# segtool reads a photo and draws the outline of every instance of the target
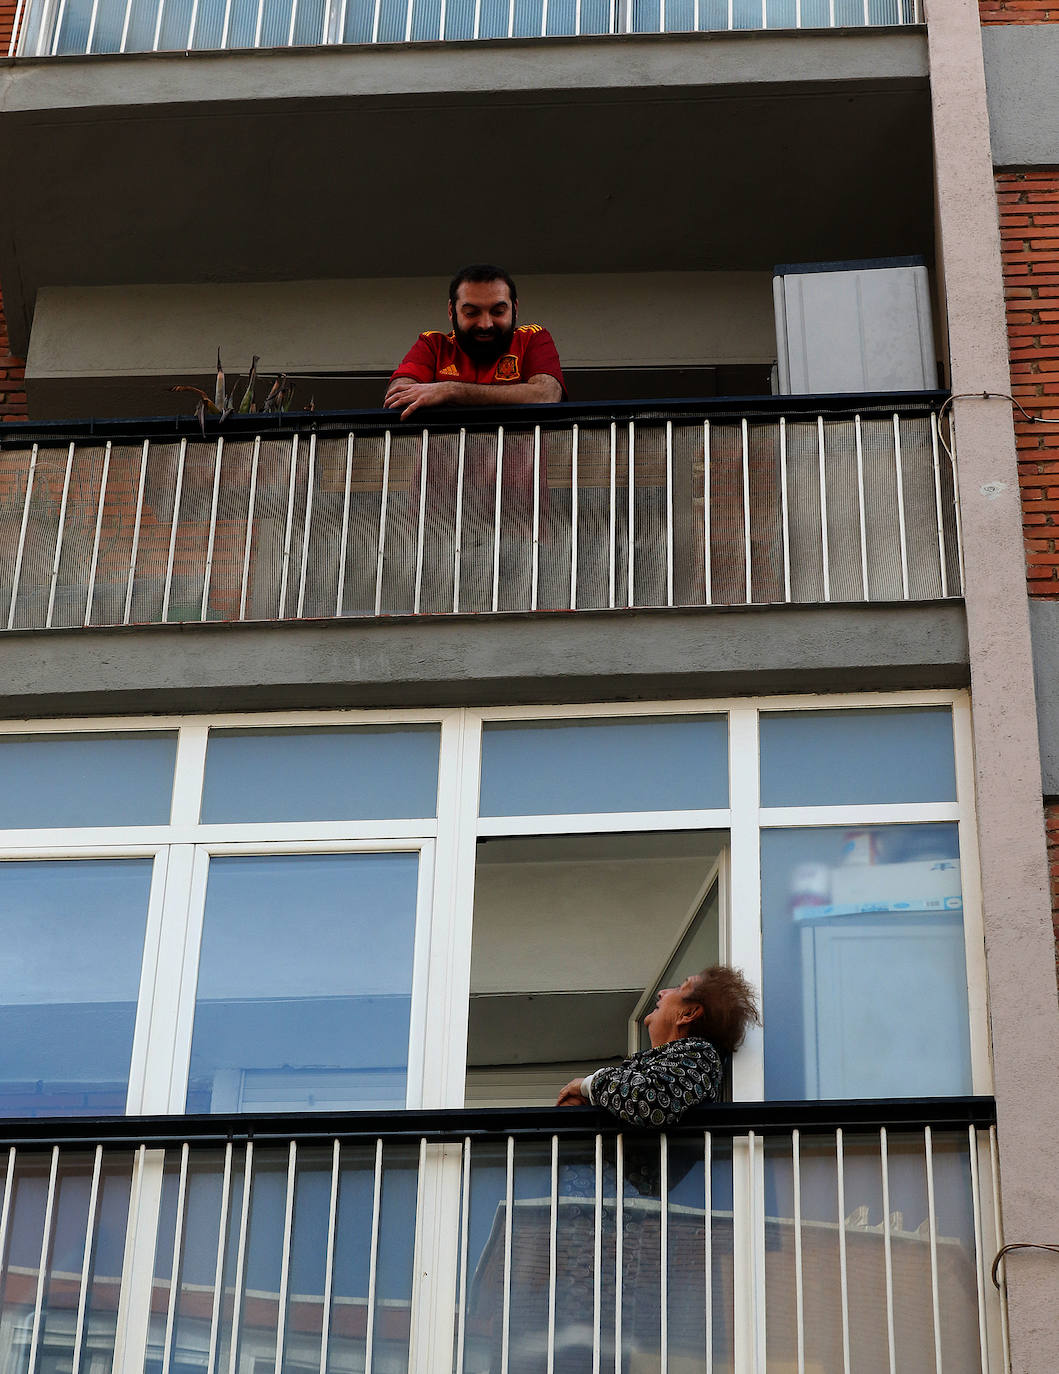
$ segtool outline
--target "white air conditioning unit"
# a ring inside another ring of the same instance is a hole
[[[929,390],[938,386],[928,274],[925,259],[914,257],[847,262],[779,265],[773,271],[777,347],[776,390],[779,394],[821,394],[856,392]]]

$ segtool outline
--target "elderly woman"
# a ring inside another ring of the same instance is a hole
[[[691,1107],[720,1100],[724,1059],[740,1046],[750,1024],[760,1024],[755,993],[740,971],[718,964],[685,979],[678,987],[660,990],[655,1007],[644,1019],[652,1047],[631,1056],[617,1066],[601,1068],[583,1078],[571,1080],[558,1095],[558,1106],[594,1105],[605,1109],[629,1125],[660,1127],[674,1123]]]

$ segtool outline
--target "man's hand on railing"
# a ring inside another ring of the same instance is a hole
[[[556,1105],[560,1107],[567,1106],[579,1106],[590,1105],[587,1099],[581,1091],[583,1079],[579,1076],[563,1087],[558,1096]]]
[[[419,408],[443,405],[470,406],[493,406],[549,404],[562,400],[562,389],[556,379],[547,374],[537,374],[522,382],[489,385],[454,381],[422,382],[405,375],[393,378],[384,397],[384,407],[401,411],[401,418],[406,419]]]

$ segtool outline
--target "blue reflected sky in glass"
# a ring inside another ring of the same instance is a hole
[[[767,1099],[928,1096],[971,1092],[967,993],[961,899],[959,885],[957,826],[950,824],[877,826],[853,831],[842,828],[775,829],[762,831],[762,896],[765,1093]],[[850,862],[871,855],[873,863]],[[874,905],[882,910],[851,910]]]
[[[169,823],[177,737],[175,732],[0,736],[0,828],[17,828],[161,824]]]
[[[951,710],[947,707],[923,708],[832,710],[762,713],[760,720],[762,806],[838,805],[943,802],[957,798]]]
[[[440,731],[437,725],[424,726],[238,730],[210,731],[201,814],[202,823],[385,819],[434,817],[436,810]]]
[[[418,855],[385,853],[219,857],[210,861],[187,1101],[187,1111],[310,1110],[405,1106]]]
[[[0,862],[0,1047],[0,1116],[69,1116],[122,1113],[125,1109],[152,870],[151,859]]]
[[[723,808],[728,806],[727,717],[720,715],[507,723],[487,723],[483,729],[480,815],[497,816]]]

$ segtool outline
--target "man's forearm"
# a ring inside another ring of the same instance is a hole
[[[451,397],[447,403],[455,406],[545,404],[559,402],[562,397],[562,391],[557,379],[547,375],[539,375],[525,382],[488,384],[466,383],[455,381],[448,383]]]

